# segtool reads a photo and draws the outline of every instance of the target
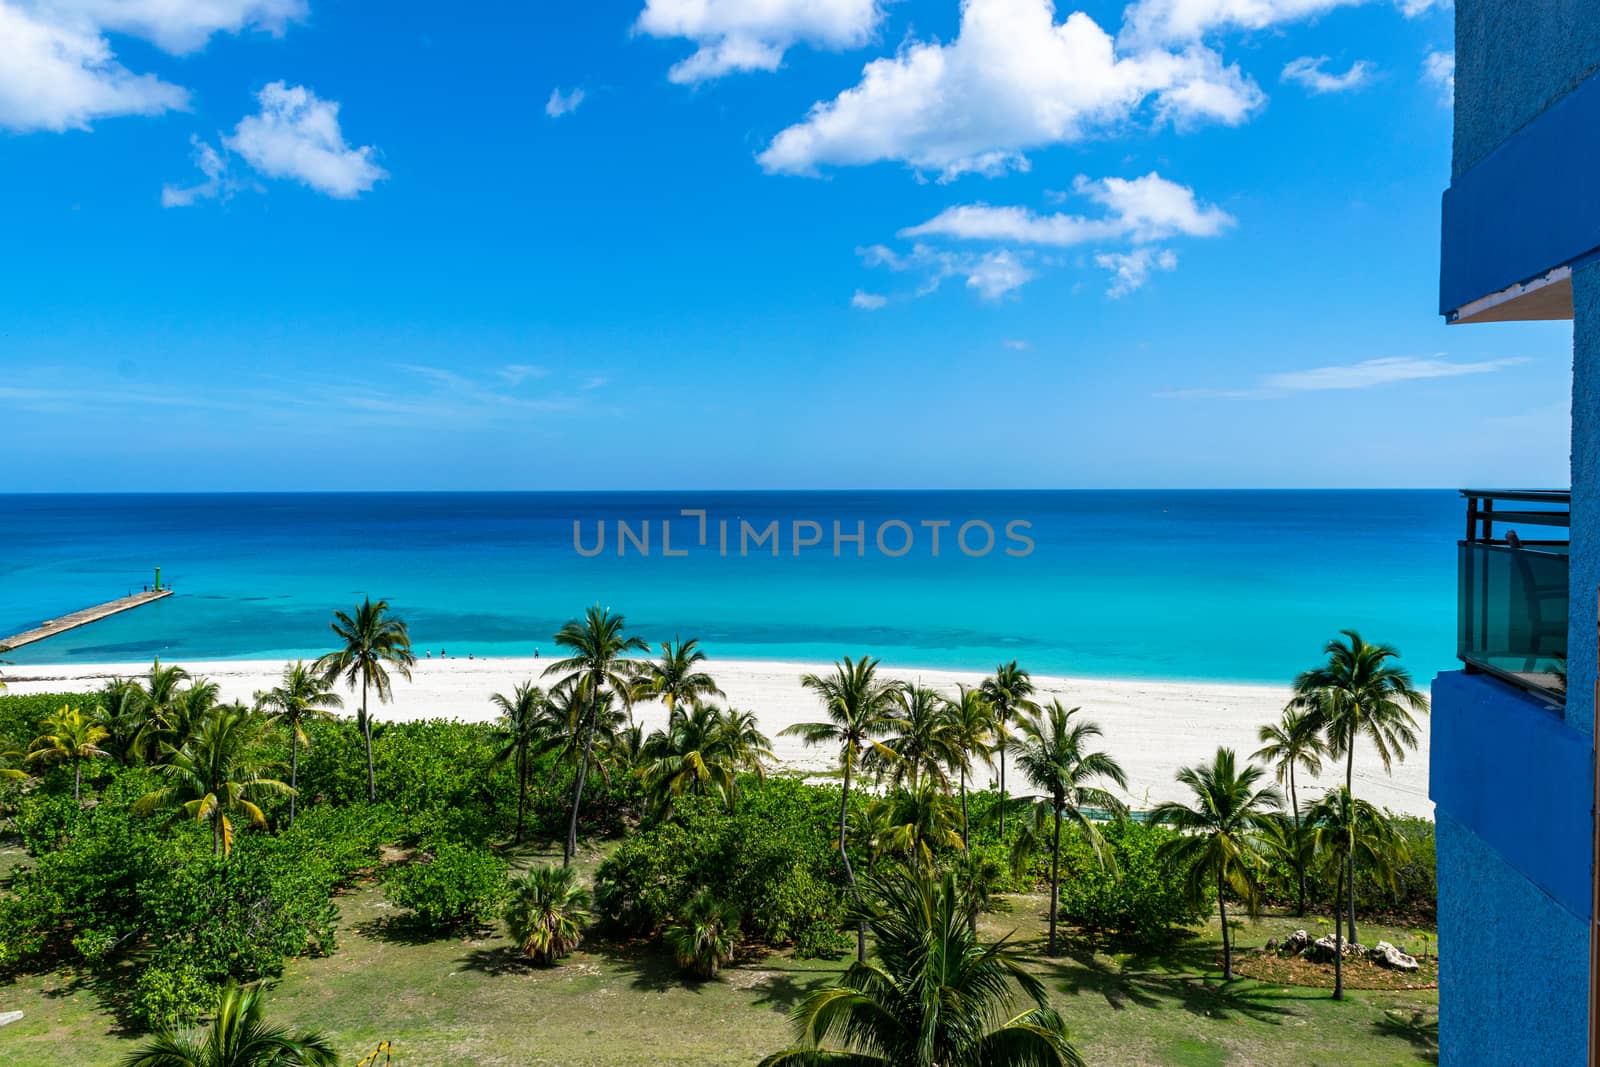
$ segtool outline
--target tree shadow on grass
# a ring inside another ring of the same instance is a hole
[[[1373,1024],[1376,1032],[1385,1036],[1403,1039],[1409,1042],[1426,1061],[1438,1064],[1439,1052],[1438,1016],[1422,1011],[1407,1011],[1390,1009]]]
[[[637,940],[591,946],[591,951],[603,955],[623,974],[630,977],[629,986],[636,990],[656,992],[677,988],[698,992],[703,983],[694,980],[685,975],[665,949],[647,940]]]
[[[82,992],[89,993],[112,1023],[107,1030],[109,1036],[131,1039],[148,1033],[135,1017],[132,1006],[132,995],[137,977],[145,965],[142,957],[128,956],[93,967],[80,967],[49,972],[59,979],[59,984],[38,988],[38,995],[47,1000],[68,999]],[[0,986],[11,984],[17,976],[9,975],[0,980]]]
[[[1134,1006],[1149,1008],[1178,1007],[1191,1013],[1218,1019],[1241,1017],[1274,1025],[1295,1012],[1275,1001],[1293,998],[1248,980],[1223,983],[1214,958],[1217,946],[1195,938],[1180,938],[1166,945],[1137,947],[1115,944],[1120,959],[1106,956],[1107,945],[1081,940],[1067,941],[1062,958],[1039,957],[1039,965],[1046,977],[1059,979],[1058,988],[1073,995],[1092,994],[1101,996],[1115,1011]]]
[[[791,972],[773,971],[750,985],[750,989],[759,994],[753,1003],[758,1006],[770,1006],[772,1010],[787,1014],[791,1013],[804,997],[818,988],[836,982],[837,976],[814,972],[806,975],[804,980]]]
[[[355,923],[351,928],[362,937],[394,945],[415,946],[484,935],[487,930],[474,928],[442,929],[422,923],[409,913],[365,920]]]
[[[495,977],[511,974],[526,975],[554,969],[536,966],[526,955],[509,945],[496,945],[472,949],[459,959],[462,969],[477,971]]]

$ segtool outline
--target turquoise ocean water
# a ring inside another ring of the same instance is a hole
[[[369,595],[386,598],[408,622],[418,651],[484,656],[549,652],[549,634],[590,603],[625,612],[630,628],[653,641],[694,635],[716,656],[813,661],[869,653],[905,666],[980,668],[1015,657],[1036,672],[1123,677],[1283,682],[1317,660],[1322,643],[1342,626],[1397,645],[1420,681],[1453,664],[1455,552],[1462,506],[1453,491],[1076,491],[1030,492],[0,495],[0,635],[143,587],[159,564],[177,596],[8,654],[18,664],[296,656],[326,652],[330,613]],[[749,540],[776,522],[779,556]],[[574,522],[583,548],[591,552],[604,525],[604,551],[585,557],[574,547]],[[864,543],[832,540],[836,520],[843,535],[864,531]],[[706,544],[700,545],[700,520],[682,509],[706,511]],[[619,521],[635,535],[617,554]],[[674,553],[663,554],[661,523],[666,522]],[[965,553],[955,539],[968,522]],[[638,546],[648,523],[649,554]]]

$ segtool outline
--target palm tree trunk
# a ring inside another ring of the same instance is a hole
[[[291,775],[289,800],[290,806],[290,826],[293,827],[296,811],[296,796],[298,745],[297,725],[291,724]]]
[[[970,846],[968,812],[967,797],[964,768],[960,772],[960,787],[962,818],[962,839],[964,852],[970,852]]]
[[[1295,763],[1291,760],[1289,767],[1289,787],[1294,826],[1294,839],[1290,842],[1295,851],[1295,866],[1297,878],[1297,895],[1296,916],[1304,916],[1306,907],[1306,874],[1299,850],[1299,839],[1301,823],[1298,808],[1295,778]]]
[[[1337,881],[1334,911],[1335,932],[1334,936],[1335,952],[1335,983],[1333,1000],[1343,1000],[1342,966],[1343,944],[1341,936],[1342,926],[1344,875],[1344,865],[1340,863]]]
[[[1005,775],[1005,745],[1003,739],[999,746],[1000,761],[999,768],[1000,805],[999,831],[1001,840],[1004,843],[1005,835],[1005,802],[1006,798]]]
[[[518,746],[517,772],[519,783],[519,793],[515,839],[515,843],[520,844],[523,838],[525,807],[526,803],[528,761],[525,747]]]
[[[573,804],[564,854],[564,867],[569,866],[576,853],[578,822],[582,796],[591,752],[598,706],[598,689],[590,691],[590,712],[588,719],[583,755],[575,784]]]
[[[368,712],[368,677],[364,672],[362,691],[362,708],[361,715],[368,775],[369,793],[369,802],[374,804],[376,799],[375,788],[375,776],[372,746],[371,724]]]
[[[212,813],[214,856],[218,856],[222,855],[221,811],[219,810]]]
[[[1049,942],[1047,955],[1053,957],[1057,955],[1057,917],[1059,893],[1059,849],[1061,832],[1062,814],[1060,806],[1056,806],[1054,812],[1054,834],[1052,850],[1051,879],[1051,893],[1049,923]]]
[[[1231,948],[1224,890],[1224,883],[1220,865],[1217,872],[1217,885],[1224,958],[1224,981],[1231,981],[1233,977],[1231,962]]]
[[[1353,755],[1355,735],[1352,730],[1347,756],[1347,789],[1351,802],[1349,835],[1351,839],[1346,861],[1347,873],[1348,922],[1349,940],[1353,943],[1357,943],[1356,912],[1354,875],[1354,854],[1353,841],[1355,829],[1355,811],[1353,803]]]
[[[851,763],[848,757],[845,761],[842,793],[838,850],[842,860],[853,895],[859,905],[861,898],[846,847],[846,834],[848,803],[851,773]],[[857,929],[858,941],[858,962],[865,962],[865,922],[860,922]]]
[[[80,803],[81,769],[81,759],[74,757],[74,799],[75,803]]]

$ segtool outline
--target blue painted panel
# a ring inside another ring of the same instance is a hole
[[[1541,701],[1483,674],[1441,673],[1433,683],[1430,752],[1430,795],[1439,810],[1475,835],[1580,920],[1590,917],[1593,783],[1591,736],[1574,729]]]
[[[1440,1066],[1447,1067],[1580,1067],[1586,1063],[1588,925],[1555,902],[1472,833],[1441,812],[1437,822],[1440,970]]]
[[[1592,76],[1455,180],[1444,195],[1441,264],[1440,312],[1445,315],[1468,303],[1570,263],[1600,247],[1600,87],[1600,76]]]
[[[1590,263],[1574,268],[1573,283],[1574,315],[1574,368],[1572,406],[1571,484],[1573,488],[1569,584],[1569,683],[1568,722],[1577,729],[1595,731],[1594,695],[1600,667],[1597,661],[1597,590],[1600,586],[1600,263]]]
[[[1466,172],[1519,129],[1528,124],[1600,66],[1600,19],[1596,19],[1595,0],[1456,0],[1455,116],[1453,176]]]

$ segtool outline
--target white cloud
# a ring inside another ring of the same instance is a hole
[[[1120,41],[1130,46],[1149,46],[1199,40],[1209,35],[1223,31],[1252,31],[1314,18],[1341,8],[1363,5],[1370,0],[1136,0],[1125,9]],[[1449,7],[1452,0],[1394,0],[1394,5],[1407,18],[1417,17],[1436,7]]]
[[[1177,254],[1169,250],[1144,247],[1125,253],[1105,253],[1096,255],[1094,261],[1096,266],[1111,272],[1112,278],[1106,294],[1113,299],[1119,299],[1142,287],[1152,272],[1157,270],[1169,272],[1177,268]]]
[[[134,74],[118,62],[105,38],[86,20],[57,21],[35,10],[0,0],[0,128],[16,131],[87,129],[97,119],[127,115],[153,115],[188,108],[188,91],[148,74]]]
[[[218,32],[237,33],[252,28],[280,34],[290,21],[305,16],[305,0],[0,0],[0,128],[18,131],[88,129],[95,120],[125,115],[152,115],[188,108],[188,91],[152,75],[132,72],[119,62],[105,35],[119,33],[141,38],[170,53],[182,55],[198,51]]]
[[[1011,251],[999,250],[985,254],[969,269],[966,285],[979,293],[980,297],[986,300],[996,300],[1020,287],[1035,276],[1034,272],[1024,266]]]
[[[1226,66],[1215,52],[1196,44],[1181,51],[1151,50],[1120,54],[1111,37],[1084,12],[1073,13],[1057,24],[1051,0],[963,0],[960,33],[952,43],[916,42],[866,65],[858,85],[813,106],[804,120],[781,131],[757,158],[768,172],[813,173],[821,165],[857,165],[889,160],[936,172],[946,180],[968,173],[994,174],[1025,165],[1025,150],[1057,143],[1075,141],[1130,121],[1149,103],[1155,120],[1182,126],[1205,120],[1237,125],[1265,101],[1262,92],[1236,65]]]
[[[1027,340],[1023,339],[1006,339],[1002,341],[1003,346],[1011,350],[1020,352],[1029,350],[1031,346]]]
[[[238,33],[251,28],[281,36],[289,22],[305,18],[308,9],[304,0],[43,0],[40,6],[70,18],[79,18],[105,30],[133,35],[149,41],[172,54],[187,54],[203,48],[211,36],[219,32]]]
[[[1330,61],[1328,56],[1311,57],[1303,56],[1286,63],[1281,74],[1281,80],[1300,84],[1315,95],[1348,91],[1367,83],[1374,68],[1373,64],[1365,60],[1356,60],[1344,74],[1333,74],[1322,70],[1323,65]]]
[[[1121,36],[1124,41],[1144,45],[1197,40],[1216,30],[1258,30],[1280,24],[1314,17],[1338,8],[1362,4],[1366,0],[1136,0],[1125,9]]]
[[[1422,78],[1424,83],[1432,86],[1438,91],[1445,106],[1453,106],[1454,96],[1455,56],[1453,51],[1435,51],[1427,54],[1424,59]]]
[[[226,198],[231,192],[232,187],[227,178],[227,164],[221,153],[208,143],[196,137],[191,137],[195,165],[205,177],[205,181],[195,185],[184,187],[169,184],[163,186],[161,200],[163,208],[190,206],[202,199]]]
[[[499,369],[496,373],[514,387],[531,378],[543,378],[549,374],[549,369],[540,366],[524,364],[508,364]]]
[[[1179,235],[1212,237],[1234,223],[1233,218],[1216,206],[1199,204],[1192,189],[1152,173],[1135,179],[1111,178],[1095,181],[1079,175],[1073,190],[1108,209],[1106,215],[1096,218],[1058,213],[1042,216],[1022,207],[997,207],[979,203],[949,207],[929,221],[900,231],[902,237],[942,236],[966,240],[991,240],[1062,247],[1105,240],[1128,239],[1142,243]]]
[[[1441,355],[1431,357],[1383,357],[1350,364],[1276,373],[1264,376],[1255,387],[1244,389],[1187,389],[1158,394],[1170,397],[1246,398],[1281,395],[1285,393],[1356,390],[1416,381],[1491,373],[1528,362],[1522,357],[1465,362],[1452,361]]]
[[[354,199],[388,174],[373,161],[374,147],[351,148],[345,141],[338,122],[339,103],[318,98],[311,90],[279,81],[267,85],[258,95],[260,113],[243,118],[223,143],[265,177],[294,179],[326,195],[340,199]]]
[[[851,307],[863,310],[875,310],[880,309],[886,305],[888,301],[886,296],[857,289],[851,299]]]
[[[1525,362],[1516,358],[1469,362],[1454,362],[1440,357],[1426,358],[1389,357],[1369,360],[1349,365],[1333,366],[1269,375],[1262,382],[1262,388],[1269,390],[1306,391],[1360,389],[1406,381],[1487,373]]]
[[[881,244],[858,249],[858,253],[867,267],[881,267],[897,273],[909,273],[920,277],[914,296],[921,297],[938,290],[944,281],[953,277],[962,277],[968,288],[975,290],[982,299],[995,300],[1019,288],[1036,276],[1018,255],[1006,250],[994,250],[983,254],[942,250],[917,242],[908,253],[899,253]]]
[[[863,46],[869,41],[883,14],[879,0],[648,0],[635,25],[636,31],[660,38],[686,38],[698,45],[695,53],[670,68],[669,79],[678,83],[694,83],[736,72],[777,70],[789,48],[801,42],[821,49],[838,50]]]
[[[545,113],[552,118],[557,118],[576,111],[586,97],[583,88],[575,88],[564,94],[558,87],[552,89],[550,96],[545,106]]]

